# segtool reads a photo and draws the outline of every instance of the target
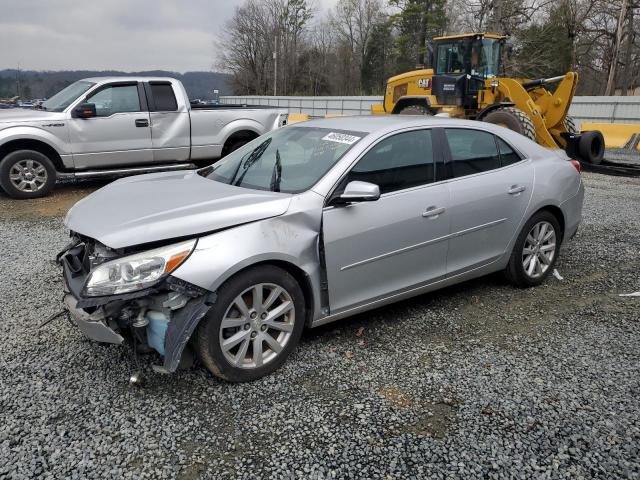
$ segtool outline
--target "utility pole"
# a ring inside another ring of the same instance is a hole
[[[20,72],[20,64],[18,63],[16,71],[16,85],[17,93],[16,93],[18,97],[21,97],[21,91]]]
[[[273,55],[274,63],[274,82],[273,95],[277,97],[277,89],[278,57],[277,53],[278,51],[278,36],[277,31],[275,36],[274,43],[274,51]]]
[[[614,49],[608,75],[606,87],[604,95],[608,96],[615,93],[615,89],[616,69],[620,54],[620,50],[627,8],[627,0],[622,0],[621,10],[618,17]]]

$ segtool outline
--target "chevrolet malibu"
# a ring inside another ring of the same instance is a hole
[[[523,287],[539,286],[553,270],[563,242],[575,234],[580,223],[584,192],[578,163],[502,127],[484,123],[438,118],[390,116],[323,119],[292,125],[257,138],[211,167],[188,172],[158,173],[118,180],[81,200],[69,211],[65,220],[72,241],[57,257],[63,268],[66,307],[79,330],[95,341],[120,344],[126,338],[139,348],[157,351],[162,359],[153,369],[167,374],[196,356],[215,375],[232,382],[251,381],[277,370],[296,347],[304,328],[325,324],[396,301],[501,270],[511,283]]]

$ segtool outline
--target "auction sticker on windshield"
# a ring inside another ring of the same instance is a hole
[[[359,137],[343,133],[331,132],[321,139],[323,140],[346,144],[351,145],[357,142],[362,137]]]

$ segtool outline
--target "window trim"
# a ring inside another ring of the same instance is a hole
[[[435,127],[442,130],[442,152],[445,164],[446,178],[447,181],[455,181],[460,179],[471,178],[518,165],[522,162],[531,159],[525,155],[510,142],[503,137],[484,129],[472,126],[452,126]],[[493,135],[497,153],[499,154],[500,167],[459,177],[454,177],[452,173],[451,166],[453,162],[452,157],[446,136],[445,129],[453,129],[474,130],[479,131]],[[520,161],[507,165],[503,165],[501,156],[497,140],[498,137],[502,140],[520,157]]]
[[[380,194],[380,199],[390,196],[428,187],[446,182],[447,179],[438,180],[438,166],[442,169],[446,168],[445,160],[443,154],[442,147],[439,141],[437,141],[435,132],[438,127],[426,126],[419,126],[415,127],[410,127],[392,131],[379,138],[356,157],[353,162],[349,165],[334,184],[325,198],[324,202],[323,209],[331,209],[336,207],[329,204],[334,200],[336,191],[345,178],[359,161],[363,158],[374,148],[383,141],[393,136],[414,131],[423,131],[427,130],[431,132],[432,140],[432,149],[434,157],[434,181],[430,183],[408,187],[407,188],[384,193]]]
[[[85,94],[85,96],[71,108],[74,108],[78,105],[84,103],[88,103],[89,98],[108,88],[123,86],[136,86],[140,108],[141,110],[124,112],[114,112],[107,116],[101,116],[97,115],[90,119],[101,118],[110,118],[115,115],[122,114],[139,114],[147,111],[146,108],[147,102],[140,94],[139,82],[133,81],[118,81],[101,85]]]

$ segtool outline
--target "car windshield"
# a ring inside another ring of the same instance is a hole
[[[95,84],[87,81],[78,81],[68,86],[53,96],[49,99],[42,103],[41,108],[48,111],[61,112],[65,109],[79,97],[91,88]]]
[[[216,164],[200,171],[201,175],[216,181],[246,188],[288,193],[298,193],[310,188],[351,148],[367,134],[362,132],[308,127],[292,127],[280,129],[256,139],[232,153]]]

